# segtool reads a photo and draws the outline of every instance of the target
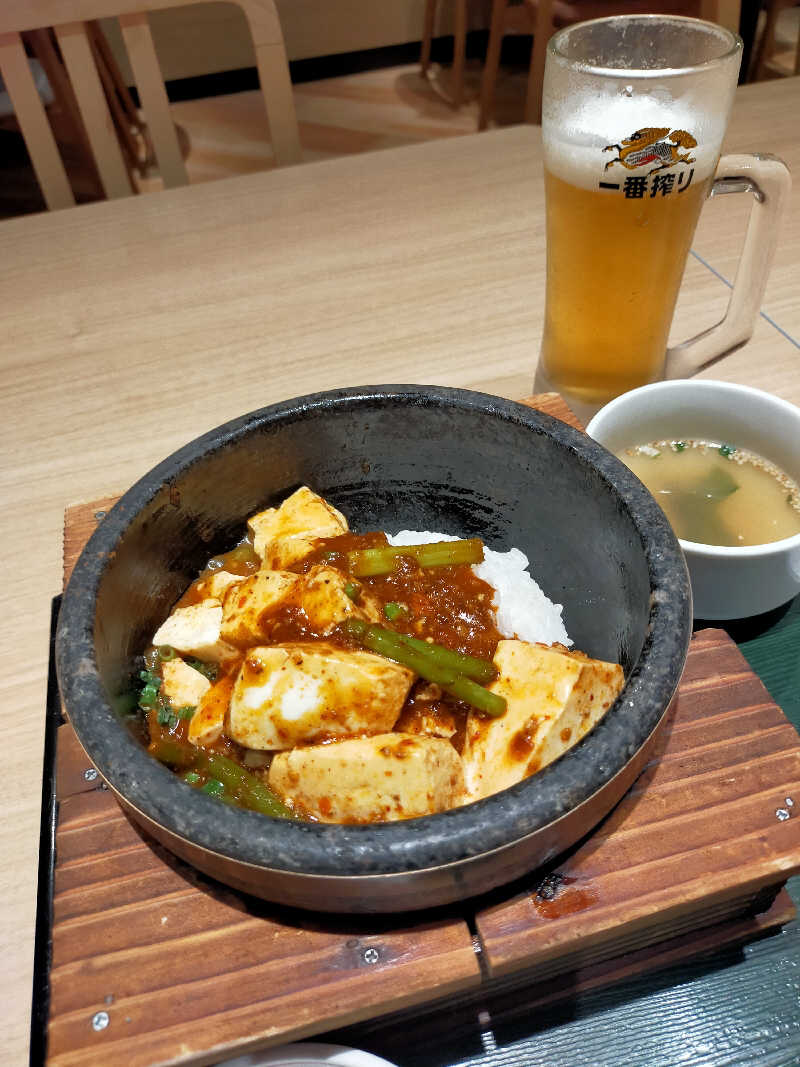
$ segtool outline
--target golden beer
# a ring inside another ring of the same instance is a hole
[[[544,169],[547,212],[547,276],[545,326],[540,360],[545,378],[554,388],[587,404],[598,405],[621,393],[661,377],[670,327],[686,260],[702,205],[709,191],[710,175],[679,188],[676,175],[666,196],[650,181],[636,198],[624,195],[624,176],[612,176],[619,190],[579,187]]]
[[[690,373],[741,342],[742,323],[727,314],[724,328],[705,332],[668,351],[667,343],[681,280],[702,205],[712,189],[738,179],[739,162],[732,156],[728,175],[718,162],[741,62],[741,40],[724,27],[700,20],[668,15],[620,15],[573,24],[557,32],[548,43],[543,85],[542,120],[547,218],[547,278],[544,332],[535,389],[558,389],[584,418],[617,395],[665,376]]]

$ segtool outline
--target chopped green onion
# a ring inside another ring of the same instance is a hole
[[[188,665],[202,674],[211,681],[216,681],[218,673],[218,665],[214,663],[208,663],[195,658],[191,658],[186,661]]]
[[[157,707],[159,700],[159,686],[149,681],[141,690],[138,697],[138,706],[147,710]]]
[[[185,705],[176,709],[175,713],[179,719],[186,720],[191,719],[194,715],[196,710],[196,706]]]
[[[677,452],[683,452],[687,447],[686,441],[674,441],[673,444],[673,450]]]
[[[729,444],[723,444],[719,447],[718,451],[720,455],[728,459],[732,454],[736,452],[736,446]]]
[[[224,794],[225,790],[223,783],[216,779],[211,778],[201,787],[200,791],[208,795],[216,797],[220,797]]]
[[[193,771],[187,771],[182,777],[185,782],[190,785],[197,785],[201,780],[201,776]]]
[[[384,614],[389,621],[394,621],[409,614],[409,611],[406,605],[396,602],[389,602],[384,605]]]
[[[145,683],[145,686],[151,686],[158,690],[162,683],[161,676],[150,670],[142,670],[139,675],[140,679]]]
[[[161,706],[157,713],[157,721],[159,725],[166,725],[171,731],[177,724],[178,720],[178,716],[167,707]]]
[[[176,652],[171,646],[167,645],[159,646],[157,650],[159,658],[162,662],[170,661],[176,658]]]
[[[353,602],[357,603],[361,597],[361,589],[355,582],[347,582],[344,587],[344,592]]]
[[[466,539],[449,542],[436,542],[429,544],[398,546],[390,545],[351,551],[347,553],[347,564],[351,573],[358,577],[364,577],[390,573],[395,570],[397,557],[406,556],[414,558],[421,567],[447,566],[480,563],[483,559],[483,543],[477,539]]]

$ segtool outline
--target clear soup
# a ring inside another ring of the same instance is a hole
[[[697,543],[734,547],[763,544],[800,534],[800,487],[784,472],[762,457],[730,444],[689,439],[657,441],[631,447],[617,454],[653,494],[679,537]]]

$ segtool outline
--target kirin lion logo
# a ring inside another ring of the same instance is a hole
[[[652,163],[656,164],[649,173],[670,167],[678,163],[688,164],[694,162],[695,158],[688,151],[682,152],[681,149],[690,149],[696,147],[697,141],[692,135],[683,130],[669,130],[669,128],[644,128],[635,132],[621,143],[605,146],[604,152],[616,150],[619,155],[605,164],[606,171],[617,162],[630,170]]]

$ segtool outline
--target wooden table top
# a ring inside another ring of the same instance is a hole
[[[5,1064],[27,1060],[38,847],[40,791],[50,600],[60,589],[62,523],[65,505],[121,491],[176,447],[231,417],[275,401],[330,387],[394,382],[455,385],[515,398],[531,393],[543,319],[544,219],[539,129],[521,127],[354,157],[4,222],[0,346],[2,533],[5,559],[0,634],[14,664],[1,683],[9,730],[0,835]],[[703,375],[756,385],[800,404],[800,306],[796,300],[800,246],[800,190],[796,185],[760,319],[751,342]],[[722,314],[743,228],[744,206],[727,196],[705,207],[676,315],[673,340],[693,334]],[[739,89],[726,149],[774,151],[800,172],[799,78]]]

